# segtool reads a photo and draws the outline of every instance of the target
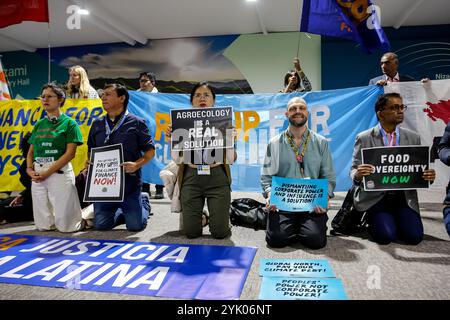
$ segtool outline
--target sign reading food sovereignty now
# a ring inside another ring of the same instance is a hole
[[[184,151],[195,150],[232,148],[234,142],[232,136],[232,119],[233,111],[231,107],[215,107],[211,108],[199,108],[187,109],[171,110],[171,122],[172,126],[171,145],[172,151]]]
[[[366,148],[362,149],[362,163],[373,165],[375,170],[372,174],[363,178],[364,188],[365,191],[400,190],[406,190],[429,187],[429,182],[422,178],[423,172],[429,168],[429,146],[397,146],[395,147],[384,147]]]

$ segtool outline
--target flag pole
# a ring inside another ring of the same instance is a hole
[[[50,34],[50,24],[48,21],[48,83],[50,83],[51,77],[51,51]]]

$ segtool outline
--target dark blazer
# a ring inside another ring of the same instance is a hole
[[[360,211],[366,211],[382,199],[386,193],[385,191],[365,191],[361,182],[357,182],[354,180],[358,165],[362,164],[361,157],[361,149],[371,147],[380,147],[384,146],[383,138],[377,124],[377,126],[362,132],[357,135],[354,147],[352,163],[350,174],[351,177],[357,187],[354,194],[354,204],[356,209]],[[400,126],[399,131],[400,136],[399,141],[399,145],[420,145],[420,136],[416,133],[408,129],[402,128]],[[408,206],[416,212],[420,213],[419,208],[417,192],[416,190],[405,190],[405,196]]]
[[[439,157],[442,162],[448,166],[450,166],[450,122],[449,122],[446,127],[444,134],[439,143],[438,147]],[[443,204],[450,205],[450,180],[449,183],[447,187],[447,193],[446,197]]]
[[[414,81],[416,80],[412,77],[408,75],[399,74],[399,78],[400,82],[403,82]],[[369,85],[376,84],[377,82],[377,81],[386,79],[386,76],[384,75],[383,75],[373,78],[369,81]]]

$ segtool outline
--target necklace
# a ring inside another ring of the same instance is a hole
[[[297,162],[301,164],[303,163],[303,159],[306,152],[307,145],[310,137],[310,132],[308,129],[308,134],[302,148],[302,144],[298,147],[296,147],[295,143],[292,137],[288,133],[288,131],[286,131],[286,136],[289,142],[291,147],[294,152],[295,153]],[[301,147],[301,152],[299,152],[299,150]]]

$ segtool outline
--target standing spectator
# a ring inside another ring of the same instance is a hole
[[[123,85],[117,84],[107,84],[104,89],[102,97],[102,104],[107,114],[103,117],[94,121],[91,127],[88,138],[88,149],[115,144],[122,144],[124,160],[123,166],[125,173],[125,189],[123,202],[94,202],[94,227],[98,230],[110,230],[119,224],[119,219],[124,218],[127,230],[132,231],[140,231],[146,228],[150,208],[143,209],[141,193],[142,184],[141,177],[141,167],[153,158],[155,151],[153,141],[148,128],[144,120],[128,113],[127,109],[129,98],[129,93]],[[121,215],[116,215],[117,209],[121,209]]]
[[[30,146],[27,158],[27,173],[32,179],[32,194],[34,221],[38,230],[52,230],[56,229],[62,232],[72,232],[83,229],[83,224],[80,205],[75,184],[75,175],[70,161],[75,157],[77,146],[83,143],[81,131],[77,123],[60,111],[65,101],[65,94],[63,89],[53,84],[45,84],[42,90],[41,98],[42,106],[48,115],[36,123],[29,140]]]
[[[448,166],[450,166],[450,121],[445,128],[444,134],[438,146],[439,157],[442,162]],[[450,180],[446,189],[447,193],[444,203],[443,216],[444,214],[444,223],[448,234],[450,235]]]
[[[280,91],[281,93],[302,92],[311,91],[312,87],[310,82],[300,66],[299,58],[294,58],[294,64],[295,70],[291,70],[285,74],[284,80],[284,84],[285,88]]]
[[[391,52],[387,52],[381,57],[380,64],[383,75],[374,78],[369,81],[369,85],[373,85],[373,84],[385,86],[389,82],[398,82],[415,81],[415,79],[408,75],[399,74],[398,71],[399,61],[398,57],[395,53]]]
[[[83,67],[77,65],[70,68],[69,71],[69,80],[67,83],[67,98],[76,99],[95,99],[100,97],[97,92],[90,84],[86,71]]]
[[[156,77],[154,73],[150,72],[142,72],[139,76],[139,80],[140,88],[136,91],[143,92],[154,93],[158,93],[158,90],[155,85],[156,83]],[[156,192],[154,198],[155,199],[162,199],[164,198],[163,185],[155,185]],[[150,196],[150,184],[146,183],[143,183],[142,188],[142,192],[147,192]]]
[[[143,72],[139,74],[139,82],[140,88],[136,91],[142,92],[157,93],[159,92],[155,85],[156,85],[156,77],[154,73],[150,72]]]
[[[367,211],[369,233],[378,244],[388,244],[397,239],[401,240],[408,244],[417,245],[423,240],[424,231],[419,208],[417,190],[373,191],[365,191],[362,184],[363,178],[372,174],[375,169],[372,165],[362,163],[361,148],[382,147],[405,145],[409,146],[420,145],[420,136],[413,131],[397,126],[403,122],[404,113],[407,108],[403,103],[402,97],[397,93],[381,94],[375,105],[375,111],[379,122],[376,126],[358,134],[355,141],[352,164],[350,175],[356,187],[354,195],[354,206],[359,211]],[[432,182],[435,180],[435,172],[432,168],[424,171],[422,176],[424,180]]]
[[[319,249],[325,247],[327,242],[326,233],[327,228],[326,223],[328,219],[326,208],[316,207],[313,212],[305,213],[278,211],[276,207],[269,202],[272,185],[272,176],[303,179],[328,179],[328,200],[334,196],[333,192],[336,182],[336,176],[328,143],[324,137],[307,128],[308,112],[306,101],[296,96],[288,102],[285,114],[289,121],[289,126],[287,130],[272,138],[268,145],[263,167],[261,173],[261,184],[267,200],[266,204],[270,211],[268,215],[266,235],[266,243],[272,247],[284,247],[299,242],[310,249]]]

